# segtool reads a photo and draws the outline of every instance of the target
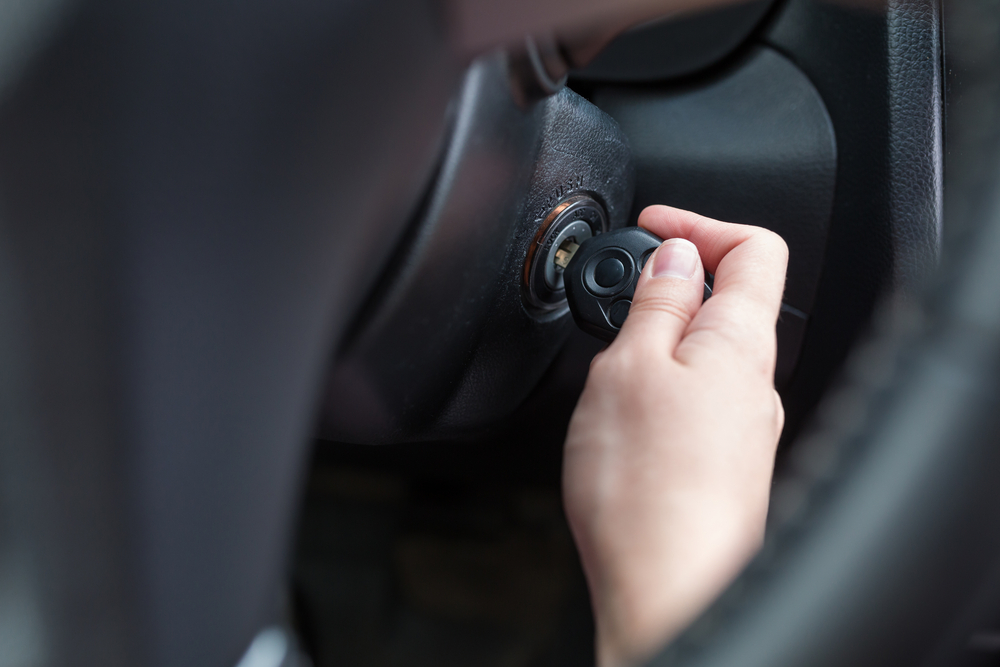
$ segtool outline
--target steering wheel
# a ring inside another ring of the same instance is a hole
[[[580,38],[559,48],[538,36],[523,47],[515,68],[527,106],[559,87],[560,60],[585,59],[625,23],[594,32],[582,28],[608,15],[602,3],[543,2],[477,17],[465,3],[258,1],[238,8],[190,0],[51,2],[7,7],[8,38],[0,56],[0,401],[0,601],[0,664],[236,665],[256,631],[273,622],[306,450],[318,404],[342,401],[325,390],[328,360],[380,317],[362,310],[369,294],[394,294],[392,280],[411,269],[398,249],[423,243],[405,231],[414,211],[433,211],[437,201],[425,194],[450,165],[441,160],[467,128],[451,101],[471,57],[528,32],[547,36],[565,23]],[[791,452],[791,472],[775,493],[772,535],[762,553],[720,600],[653,663],[695,665],[951,664],[988,620],[1000,591],[1000,493],[995,416],[1000,307],[992,293],[1000,282],[1000,125],[999,14],[993,4],[961,2],[949,30],[949,64],[962,71],[961,89],[950,105],[945,221],[955,243],[927,299],[894,302],[873,339],[856,350],[840,386],[828,396],[818,424]],[[554,319],[538,318],[537,339],[542,367],[568,331]],[[598,200],[609,226],[623,224],[627,201]],[[451,422],[401,422],[392,428],[430,435]],[[530,126],[500,139],[537,150]],[[484,170],[508,168],[522,186],[532,178],[518,166],[475,163]],[[473,195],[461,203],[474,215],[488,200]],[[490,206],[509,205],[503,189],[491,191]],[[367,434],[365,423],[337,427]]]

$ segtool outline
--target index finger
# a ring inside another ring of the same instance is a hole
[[[686,238],[697,246],[706,270],[714,274],[713,296],[701,308],[689,326],[686,337],[720,336],[742,351],[748,348],[769,352],[768,357],[774,357],[775,327],[783,295],[788,254],[787,246],[778,235],[762,228],[723,222],[667,206],[650,206],[639,215],[639,225],[664,238]]]

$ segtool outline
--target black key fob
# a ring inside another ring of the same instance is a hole
[[[626,227],[587,239],[576,248],[572,248],[573,253],[564,270],[564,283],[569,307],[578,326],[587,333],[608,342],[613,341],[627,317],[638,279],[646,262],[664,240],[640,227]],[[705,285],[705,298],[711,294],[710,287]],[[566,258],[564,254],[557,262]]]

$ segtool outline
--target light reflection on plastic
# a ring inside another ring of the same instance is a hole
[[[279,667],[284,661],[288,651],[288,641],[284,631],[276,627],[272,627],[259,632],[236,667]]]

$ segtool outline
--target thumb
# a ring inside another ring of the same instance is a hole
[[[651,339],[658,345],[664,345],[672,352],[682,338],[687,327],[699,309],[703,299],[704,271],[697,247],[685,238],[675,238],[664,241],[647,262],[639,279],[628,315],[616,340],[645,339],[642,344],[648,344]]]

